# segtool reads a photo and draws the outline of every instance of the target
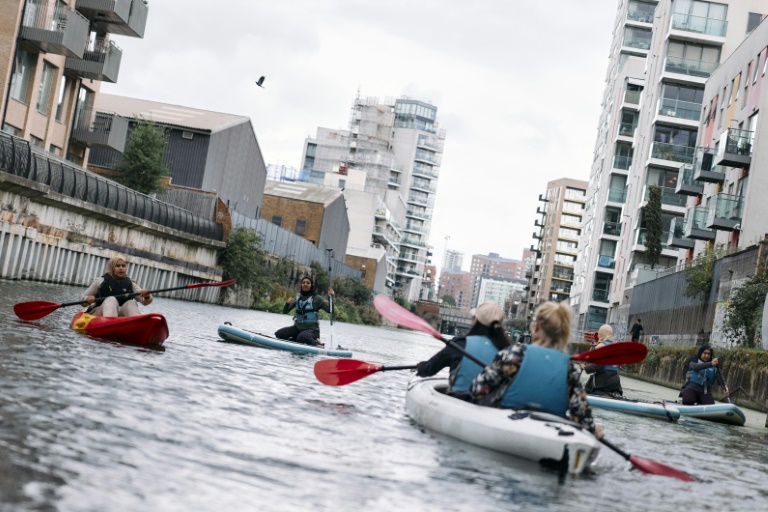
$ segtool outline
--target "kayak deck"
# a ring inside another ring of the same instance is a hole
[[[718,403],[710,405],[683,405],[677,402],[667,402],[673,404],[680,412],[684,416],[725,424],[739,426],[743,426],[746,422],[746,417],[743,411],[739,407],[734,404],[728,403]]]
[[[340,348],[333,350],[318,346],[312,346],[287,340],[284,340],[263,334],[238,328],[228,324],[223,324],[218,327],[218,334],[222,341],[241,344],[276,350],[281,350],[299,353],[326,355],[337,357],[352,357],[352,352],[348,350]]]
[[[588,395],[587,399],[590,406],[596,408],[615,411],[635,415],[672,421],[676,421],[680,418],[681,413],[675,405],[668,402],[651,402],[623,397],[610,397],[594,395]]]
[[[577,427],[558,417],[525,411],[487,407],[474,404],[446,395],[448,380],[443,378],[414,380],[410,383],[406,395],[406,411],[414,421],[425,427],[468,443],[530,460],[577,475],[590,466],[599,453],[600,443],[592,434]]]
[[[140,346],[157,347],[161,346],[167,338],[169,334],[167,323],[163,315],[156,313],[127,317],[106,317],[90,315],[84,311],[77,312],[70,324],[70,328],[80,333],[103,339]]]

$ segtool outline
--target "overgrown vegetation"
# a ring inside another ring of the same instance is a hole
[[[685,271],[686,286],[683,292],[686,297],[691,298],[695,298],[701,296],[706,299],[712,287],[713,273],[715,262],[727,253],[726,249],[722,246],[713,248],[708,245],[703,252],[699,254]]]
[[[442,301],[446,306],[450,306],[455,307],[456,303],[454,297],[450,295],[447,294],[442,297]]]
[[[166,131],[139,118],[132,129],[125,150],[116,166],[118,173],[114,179],[127,187],[145,194],[151,194],[161,191],[164,187],[160,179],[172,174],[163,161],[163,157],[169,136]]]
[[[733,291],[728,302],[726,319],[724,331],[727,336],[743,346],[752,348],[756,346],[756,338],[761,326],[763,309],[768,288],[768,274],[764,267],[760,267],[757,273],[749,278],[738,288]]]
[[[662,229],[661,188],[657,186],[650,186],[648,189],[648,201],[644,213],[646,232],[646,237],[645,244],[647,261],[651,266],[651,270],[659,261],[662,249]]]

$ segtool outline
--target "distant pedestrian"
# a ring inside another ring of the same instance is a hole
[[[634,324],[631,329],[631,341],[639,341],[640,339],[641,333],[645,333],[640,318],[638,318]]]

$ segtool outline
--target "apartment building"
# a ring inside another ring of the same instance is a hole
[[[585,204],[585,194],[589,183],[569,178],[563,178],[548,182],[546,192],[538,197],[543,204],[537,208],[537,217],[534,224],[538,229],[533,232],[533,237],[538,243],[530,248],[536,255],[535,265],[529,273],[531,283],[525,288],[529,294],[527,298],[527,315],[530,315],[537,305],[547,301],[563,301],[569,298],[574,277],[574,267],[576,262]]]
[[[439,298],[441,299],[447,295],[453,298],[457,308],[469,310],[472,306],[472,276],[469,272],[460,270],[449,270],[443,269],[440,276],[439,289]]]
[[[654,278],[663,270],[676,268],[679,258],[687,253],[673,235],[680,232],[687,208],[685,183],[692,180],[692,165],[696,155],[705,85],[708,78],[756,25],[766,4],[757,0],[710,2],[691,0],[632,1],[619,1],[615,24],[602,111],[592,166],[571,303],[578,313],[578,326],[582,329],[594,329],[607,322],[626,326],[633,286]],[[654,186],[660,187],[662,208],[662,250],[658,261],[651,261],[647,255],[645,214],[650,190]]]
[[[1,126],[3,131],[30,141],[33,146],[82,166],[86,161],[90,148],[99,147],[123,151],[129,120],[116,116],[98,115],[93,107],[102,82],[116,82],[119,75],[122,51],[112,38],[116,36],[143,37],[148,14],[148,6],[145,0],[117,0],[110,2],[95,0],[5,0],[0,5],[0,74],[3,78],[3,92],[0,100]]]
[[[440,129],[437,120],[437,107],[425,101],[404,97],[395,100],[357,97],[353,104],[349,131],[318,128],[316,137],[305,140],[302,169],[309,172],[309,181],[343,189],[350,209],[351,235],[346,255],[370,260],[370,264],[386,267],[385,287],[392,293],[400,293],[410,301],[418,300],[421,294],[425,265],[429,263],[430,249],[428,242],[446,131]]]

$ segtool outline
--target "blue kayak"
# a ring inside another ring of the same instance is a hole
[[[314,346],[276,338],[268,335],[240,329],[228,324],[223,324],[218,327],[218,334],[223,341],[254,346],[263,348],[281,350],[299,353],[327,355],[337,357],[352,357],[352,352],[344,349],[338,348],[335,350],[326,349],[321,346]]]
[[[588,395],[587,399],[590,407],[611,410],[624,413],[672,421],[678,420],[681,415],[677,405],[666,402],[650,402],[620,397],[608,397],[592,395]]]
[[[677,408],[683,416],[716,422],[730,425],[743,426],[746,421],[746,416],[735,404],[727,403],[718,403],[710,405],[683,405],[677,402],[666,402]]]

